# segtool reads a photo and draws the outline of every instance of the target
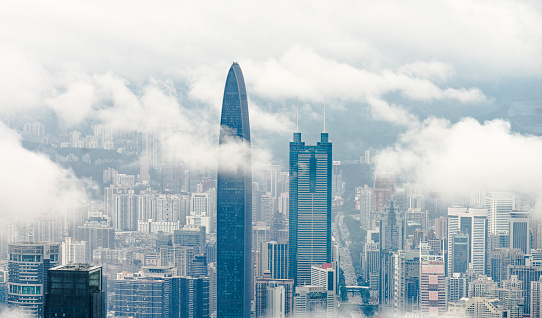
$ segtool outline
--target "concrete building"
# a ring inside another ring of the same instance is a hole
[[[422,314],[426,317],[434,317],[444,315],[446,310],[445,261],[443,255],[427,255],[422,252],[420,256],[420,290],[419,301]]]
[[[265,271],[262,277],[257,278],[255,282],[256,317],[290,317],[293,306],[293,301],[294,281],[290,279],[273,279],[270,271]]]
[[[510,214],[514,207],[515,200],[513,194],[506,192],[491,192],[487,193],[485,203],[488,213],[488,232],[495,234],[509,234],[509,224]]]
[[[73,263],[88,263],[89,261],[87,257],[88,253],[87,254],[88,245],[86,241],[79,241],[75,240],[70,237],[66,237],[62,243],[62,265],[65,265]]]

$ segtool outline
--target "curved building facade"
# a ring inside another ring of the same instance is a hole
[[[251,285],[251,244],[252,222],[252,174],[250,148],[250,133],[248,107],[245,85],[242,71],[237,63],[233,63],[228,74],[224,94],[221,117],[217,188],[217,317],[250,317]]]

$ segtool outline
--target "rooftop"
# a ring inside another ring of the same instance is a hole
[[[75,271],[93,271],[97,269],[101,269],[101,266],[98,266],[87,263],[77,263],[73,264],[61,265],[53,268],[50,270],[56,270]]]

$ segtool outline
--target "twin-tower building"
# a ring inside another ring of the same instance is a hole
[[[245,84],[240,65],[234,62],[228,73],[224,93],[221,117],[217,188],[217,317],[250,317],[251,313],[252,241],[252,172],[250,148],[250,130],[248,104]],[[328,138],[328,133],[324,130],[321,135],[321,140],[316,146],[308,145],[301,141],[301,133],[296,131],[290,146],[289,175],[290,180],[289,219],[289,278],[294,280],[294,285],[307,285],[311,283],[311,266],[331,263],[331,193],[332,145]]]

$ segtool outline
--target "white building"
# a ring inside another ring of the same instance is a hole
[[[88,263],[90,260],[87,259],[87,251],[88,245],[86,241],[78,241],[70,237],[66,237],[62,243],[62,265],[77,263]]]
[[[448,210],[448,276],[452,276],[454,272],[465,272],[467,268],[472,267],[475,273],[481,274],[485,274],[486,258],[486,248],[487,216],[487,209],[481,208],[449,207]],[[468,236],[468,246],[470,258],[466,255],[468,266],[460,265],[456,249],[459,247],[454,246],[454,235],[464,235]]]
[[[488,229],[490,233],[497,234],[509,234],[509,225],[510,213],[514,207],[514,198],[512,194],[507,192],[491,192],[486,195],[486,202],[485,202],[488,213]]]

